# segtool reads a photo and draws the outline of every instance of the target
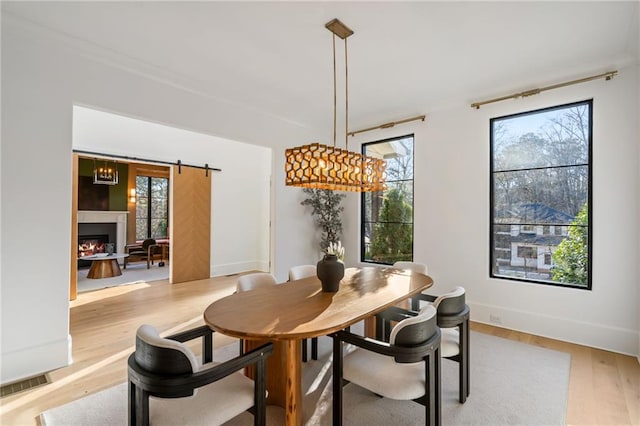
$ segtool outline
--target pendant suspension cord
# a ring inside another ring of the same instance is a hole
[[[337,35],[333,34],[333,114],[333,142],[334,148],[336,147],[337,131],[337,89],[336,82],[337,78],[336,67],[336,36]]]
[[[348,59],[347,49],[347,38],[344,39],[345,63],[345,147],[348,152],[348,128],[349,130],[348,121],[348,64],[347,57]]]

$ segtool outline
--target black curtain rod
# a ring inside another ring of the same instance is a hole
[[[169,165],[173,166],[176,165],[180,167],[183,166],[191,167],[201,169],[208,171],[209,170],[219,172],[223,169],[210,167],[206,163],[204,166],[200,166],[182,163],[179,159],[175,162],[172,162],[132,157],[120,155],[79,150],[74,149],[73,152],[79,154],[107,157],[113,158],[122,159],[133,161],[141,161],[158,164]]]

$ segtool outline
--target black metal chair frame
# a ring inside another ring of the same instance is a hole
[[[312,337],[311,340],[311,357],[314,361],[318,359],[318,338],[316,337]],[[307,339],[302,339],[302,361],[307,363],[308,359],[308,350]]]
[[[436,328],[436,333],[424,343],[416,346],[399,346],[353,334],[347,331],[339,331],[330,335],[333,339],[333,426],[342,426],[342,387],[349,382],[343,378],[343,348],[342,341],[380,354],[394,357],[395,361],[399,363],[412,363],[425,361],[425,395],[412,401],[425,406],[426,425],[441,425],[441,394],[440,390],[441,384],[440,346],[441,336],[440,330]],[[416,315],[416,313],[398,308],[379,313],[388,323],[401,320]]]
[[[243,355],[207,369],[189,374],[165,375],[155,374],[143,369],[137,364],[134,353],[128,358],[128,425],[133,426],[149,426],[149,396],[165,398],[178,398],[192,396],[195,389],[217,381],[251,365],[255,365],[254,392],[254,406],[249,410],[254,416],[254,426],[264,426],[266,422],[266,359],[273,351],[273,343],[268,343]],[[197,328],[170,336],[166,338],[180,342],[185,342],[202,337],[202,361],[203,365],[212,361],[213,357],[213,332],[208,326],[202,326]]]
[[[437,323],[440,328],[458,328],[459,334],[459,354],[446,358],[459,363],[459,399],[460,403],[465,403],[470,393],[470,328],[469,324],[470,316],[470,308],[465,304],[463,309],[459,312],[450,314],[437,313]],[[381,340],[387,340],[388,342],[391,326],[390,321],[379,315],[376,318],[376,337]],[[433,303],[437,297],[422,293],[412,299],[412,310],[415,314],[419,309],[419,303],[421,300]],[[391,307],[387,312],[397,312],[400,308]]]
[[[311,337],[311,357],[314,361],[318,359],[318,337]],[[302,350],[302,361],[307,363],[308,359],[308,351],[307,338],[301,340]],[[292,280],[288,279],[288,283]]]

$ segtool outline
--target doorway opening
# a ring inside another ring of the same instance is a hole
[[[129,218],[134,217],[137,204],[129,201],[143,194],[136,187],[135,176],[164,177],[151,171],[161,163],[166,171],[164,176],[169,177],[168,214],[166,233],[170,240],[170,275],[174,275],[181,254],[184,262],[205,261],[205,277],[226,275],[254,270],[269,271],[271,254],[271,199],[272,149],[143,120],[80,106],[73,106],[73,136],[72,147],[76,156],[81,155],[90,158],[95,153],[103,153],[105,157],[118,158],[118,164],[127,170],[118,179],[126,184],[116,198],[120,206],[113,206],[113,198],[109,201],[111,209],[127,212]],[[194,200],[205,201],[196,211],[200,213],[199,222],[190,224],[190,229],[179,228],[185,221],[177,220],[178,213],[190,220],[194,213]],[[207,241],[196,246],[186,244],[183,249],[178,247],[176,235],[186,241],[201,234],[207,229]],[[194,184],[190,179],[198,180],[205,176],[209,182],[209,190],[196,196],[191,192]],[[126,242],[141,240],[131,220],[127,220]],[[153,211],[147,218],[158,219],[155,224],[163,231],[166,227]],[[208,170],[194,170],[191,174],[185,164],[193,164],[202,168],[207,166]],[[138,170],[134,173],[130,171],[131,163],[136,163]],[[77,246],[71,249],[74,262],[77,256]],[[74,196],[74,211],[78,211],[77,200]],[[222,172],[213,172],[213,168],[221,168]],[[206,205],[209,210],[207,214],[202,214]],[[117,251],[123,250],[122,244],[118,244]],[[73,235],[72,241],[77,241],[77,235]],[[179,160],[182,168],[175,165]],[[186,273],[183,278],[190,278]]]

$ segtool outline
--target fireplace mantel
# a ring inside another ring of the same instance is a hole
[[[77,223],[116,223],[117,227],[116,250],[117,253],[124,253],[124,248],[126,244],[127,219],[128,215],[128,211],[88,211],[82,210],[77,212]]]

